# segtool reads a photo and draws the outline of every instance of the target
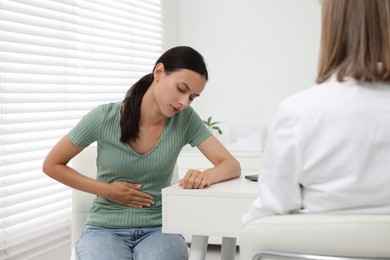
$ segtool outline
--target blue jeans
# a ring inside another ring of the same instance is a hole
[[[161,227],[133,228],[120,229],[99,227],[97,226],[86,225],[84,229],[82,237],[77,241],[76,248],[76,259],[79,260],[188,260],[188,248],[183,236],[176,234],[167,234],[161,232]]]

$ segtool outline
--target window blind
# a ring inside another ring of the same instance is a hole
[[[163,28],[161,0],[0,0],[0,163],[0,259],[28,259],[68,243],[70,239],[71,209],[71,192],[69,188],[46,176],[41,169],[44,158],[54,144],[75,125],[82,116],[94,107],[102,103],[122,100],[129,87],[142,76],[150,72],[156,59],[160,56],[163,44],[162,35]]]

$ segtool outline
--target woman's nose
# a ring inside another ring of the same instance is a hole
[[[186,106],[188,102],[187,103],[185,98],[182,98],[178,100],[178,104],[181,106],[179,107]]]

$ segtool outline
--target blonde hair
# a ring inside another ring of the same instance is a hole
[[[319,61],[319,69],[317,79],[317,83],[322,83],[334,74],[337,76],[337,80],[341,82],[346,77],[352,77],[358,80],[365,81],[379,81],[390,82],[390,0],[323,0],[322,13],[322,24],[321,47]]]

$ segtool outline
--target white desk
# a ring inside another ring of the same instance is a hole
[[[187,236],[192,236],[190,255],[189,260],[201,259],[205,259],[205,256],[209,237],[222,237],[222,246],[221,259],[226,260],[231,260],[235,258],[236,240],[242,229],[242,216],[249,208],[258,193],[257,183],[247,180],[243,177],[215,184],[205,189],[182,189],[176,184],[162,190],[162,231],[168,233],[178,233]]]

